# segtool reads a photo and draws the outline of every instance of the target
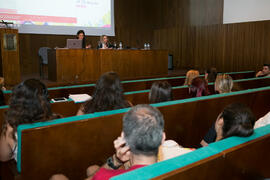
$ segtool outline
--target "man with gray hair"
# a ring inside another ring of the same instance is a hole
[[[123,130],[120,137],[114,141],[114,146],[116,150],[116,154],[115,154],[107,160],[107,163],[94,175],[93,179],[97,180],[102,179],[108,179],[114,176],[145,166],[152,164],[157,162],[157,156],[159,147],[165,139],[164,126],[164,120],[161,112],[157,109],[149,105],[138,105],[133,107],[124,115],[123,122]],[[130,168],[126,170],[117,168],[121,167],[126,161],[130,161]]]
[[[115,176],[140,168],[157,162],[157,158],[159,146],[165,141],[164,125],[164,121],[163,116],[160,111],[156,108],[149,105],[138,105],[133,107],[124,115],[123,120],[123,130],[120,137],[119,137],[114,141],[114,145],[116,152],[112,157],[108,158],[107,163],[100,168],[96,165],[90,166],[87,170],[87,174],[88,178],[86,180],[94,179],[95,180],[107,180],[114,176]],[[66,176],[59,174],[52,176],[50,180],[69,180]],[[127,163],[129,161],[129,169],[118,169],[122,166]]]

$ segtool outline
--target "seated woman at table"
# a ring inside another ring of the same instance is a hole
[[[87,101],[84,105],[83,104],[77,113],[77,115],[79,115],[97,112],[112,110],[126,108],[131,106],[131,103],[125,100],[121,83],[118,75],[114,72],[107,72],[101,76],[97,83],[91,100]]]
[[[82,48],[89,49],[91,48],[91,44],[86,45],[86,43],[85,32],[83,30],[79,30],[77,33],[77,39],[83,40],[82,41]]]
[[[103,34],[100,38],[100,39],[97,49],[111,49],[115,47],[111,44],[110,44],[108,36],[104,35]]]

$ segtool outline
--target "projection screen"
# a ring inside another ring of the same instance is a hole
[[[20,33],[49,34],[74,35],[79,29],[83,29],[87,35],[100,35],[105,34],[111,36],[115,36],[114,27],[114,0],[0,0],[0,20],[3,20],[7,22],[13,22],[15,27],[18,27]]]
[[[270,0],[224,0],[224,4],[223,21],[224,24],[233,23],[239,23],[244,22],[257,21],[270,20],[270,10],[269,12],[270,6]]]

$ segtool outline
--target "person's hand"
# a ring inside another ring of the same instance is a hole
[[[223,138],[223,134],[222,136],[223,132],[223,129],[222,131],[223,125],[223,117],[222,119],[221,114],[219,114],[216,120],[215,125],[215,129],[217,134],[216,141],[218,141]]]
[[[265,74],[261,71],[259,71],[256,75],[256,77],[264,75]]]
[[[14,139],[13,138],[13,129],[8,123],[5,130],[5,131],[1,133],[0,140],[0,161],[7,161],[11,159],[12,159],[13,155],[13,151],[16,145],[16,143]]]
[[[130,159],[130,149],[126,144],[126,142],[124,138],[123,134],[122,132],[121,137],[118,137],[114,142],[114,146],[116,150],[116,158],[117,158],[124,163],[125,162],[129,161]]]
[[[89,49],[91,48],[91,44],[88,45],[84,48]]]

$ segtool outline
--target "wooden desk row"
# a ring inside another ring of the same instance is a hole
[[[63,173],[72,179],[81,179],[85,177],[85,169],[91,164],[102,164],[114,151],[113,145],[112,141],[120,135],[122,127],[122,120],[123,114],[128,110],[124,109],[111,112],[104,112],[74,117],[37,124],[29,125],[22,125],[26,128],[22,132],[18,131],[19,143],[19,150],[21,147],[21,158],[19,166],[21,167],[21,174],[16,178],[23,179],[35,178],[42,179],[48,179],[52,174],[59,173]],[[236,102],[244,103],[249,106],[258,117],[265,115],[270,110],[270,87],[244,91],[227,94],[176,101],[154,105],[161,111],[164,116],[165,122],[165,130],[167,138],[175,140],[185,147],[192,147],[196,146],[219,114],[226,105]]]
[[[137,78],[156,75],[168,75],[168,50],[100,50],[78,49],[56,49],[49,52],[48,70],[49,74],[49,80],[60,82],[92,81],[97,80],[102,74],[106,72],[113,71],[117,72],[121,78]]]
[[[247,138],[231,137],[221,141],[214,143],[207,147],[205,147],[182,156],[171,159],[165,162],[158,163],[153,166],[148,166],[113,178],[110,180],[141,179],[166,179],[170,180],[177,179],[186,180],[209,179],[218,179],[225,180],[229,179],[236,180],[256,180],[270,178],[269,164],[270,156],[268,155],[270,148],[270,125],[265,127],[255,130],[253,135]]]
[[[173,87],[177,86],[181,86],[183,85],[185,80],[185,76],[181,76],[177,77],[159,78],[128,81],[122,81],[122,85],[125,92],[136,91],[150,89],[153,83],[157,81],[168,81],[171,85]],[[52,87],[48,88],[50,98],[64,97],[69,98],[67,97],[71,94],[80,94],[85,93],[90,95],[93,94],[94,88],[95,88],[94,84],[88,84],[84,85],[67,86],[61,87]],[[234,80],[241,79],[246,79],[251,78],[255,76],[255,72],[253,71],[245,71],[247,72],[229,73],[228,73]],[[11,92],[4,94],[6,103],[7,105],[11,94]]]
[[[69,102],[64,102],[52,103],[52,111],[65,117],[75,116],[78,110],[82,103],[75,103],[72,101],[67,101]],[[243,80],[238,80],[234,81],[235,86],[237,86],[237,91],[242,90],[258,88],[263,87],[270,86],[270,78],[255,78],[251,79]],[[126,100],[130,101],[133,105],[142,104],[149,104],[149,100],[148,98],[149,94],[149,90],[146,90],[142,92],[131,92],[125,93],[125,96]],[[187,86],[182,86],[178,87],[174,87],[172,92],[173,94],[173,98],[174,100],[178,100],[190,98],[189,91]],[[4,113],[7,109],[7,107],[1,108],[0,109],[0,128],[1,130],[3,119],[4,121]],[[209,90],[211,94],[215,94],[214,88],[214,84],[210,82],[209,86]]]

